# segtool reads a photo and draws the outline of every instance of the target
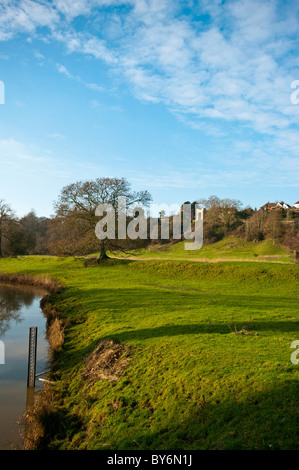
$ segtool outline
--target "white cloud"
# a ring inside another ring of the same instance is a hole
[[[41,3],[31,0],[12,1],[6,0],[0,6],[0,39],[5,40],[11,37],[16,33],[21,32],[34,32],[36,28],[46,26],[52,28],[59,20],[59,15],[49,4]]]
[[[35,58],[40,62],[43,62],[45,58],[45,56],[41,53],[39,51],[35,50],[33,53]]]
[[[91,6],[92,2],[87,0],[54,0],[54,4],[58,11],[65,15],[70,19],[80,15],[85,15],[90,13]]]
[[[74,77],[68,70],[64,65],[58,63],[57,62],[56,67],[59,72],[60,73],[64,75],[69,78],[74,78]]]
[[[163,103],[177,116],[189,125],[215,135],[223,134],[225,126],[238,126],[267,136],[277,145],[272,147],[275,152],[289,152],[296,156],[298,151],[297,141],[293,135],[298,127],[298,108],[290,106],[290,83],[298,77],[298,57],[297,46],[299,37],[298,2],[243,0],[238,1],[202,0],[195,4],[191,3],[195,16],[182,14],[181,7],[184,3],[173,0],[55,0],[52,4],[34,0],[6,1],[0,7],[0,39],[8,39],[18,32],[35,33],[39,27],[46,26],[51,29],[47,40],[55,40],[61,43],[68,54],[79,53],[103,62],[128,83],[134,95],[139,99],[153,103]],[[74,79],[90,89],[98,91],[104,90],[99,83],[88,83],[61,64],[57,64],[58,71],[70,79]],[[87,28],[76,31],[72,20],[82,14],[88,19]],[[203,24],[202,15],[208,15]],[[114,9],[119,5],[127,8]]]
[[[57,70],[62,74],[66,76],[67,78],[74,79],[78,82],[82,84],[87,88],[91,90],[99,92],[103,92],[104,91],[104,87],[100,86],[99,84],[86,82],[79,76],[77,75],[75,76],[69,72],[69,71],[64,65],[57,63],[56,66]]]

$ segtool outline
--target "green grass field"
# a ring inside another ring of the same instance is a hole
[[[53,300],[66,326],[64,347],[53,362],[54,398],[55,411],[52,415],[43,446],[52,449],[286,449],[298,449],[298,378],[299,366],[291,363],[291,342],[299,339],[298,315],[299,311],[299,266],[290,264],[243,262],[196,263],[171,260],[129,261],[108,260],[100,265],[85,267],[83,260],[63,259],[52,257],[25,257],[0,260],[0,273],[25,273],[38,276],[51,276],[67,288],[62,293],[53,295]],[[99,379],[95,383],[86,381],[83,376],[85,358],[94,351],[101,340],[113,338],[131,347],[128,365],[118,380]]]

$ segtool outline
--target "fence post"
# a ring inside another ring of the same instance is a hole
[[[29,343],[28,364],[28,368],[27,387],[30,388],[35,388],[36,364],[37,342],[37,327],[30,327],[29,332]]]

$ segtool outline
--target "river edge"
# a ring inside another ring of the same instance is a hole
[[[46,333],[49,346],[49,362],[50,370],[47,375],[48,382],[45,382],[43,389],[36,393],[33,405],[31,405],[19,419],[19,422],[24,421],[26,424],[26,431],[23,437],[23,450],[38,450],[46,445],[47,425],[46,427],[47,419],[54,411],[54,394],[51,384],[53,364],[57,353],[61,351],[64,341],[64,327],[54,303],[54,296],[65,290],[64,287],[49,276],[34,276],[25,274],[13,273],[0,273],[0,283],[5,285],[26,286],[31,286],[42,289],[47,292],[40,300],[40,307],[46,319]]]

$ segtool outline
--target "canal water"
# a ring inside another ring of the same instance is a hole
[[[29,340],[29,327],[38,326],[37,351],[37,374],[44,371],[48,368],[48,344],[46,338],[46,320],[40,308],[40,300],[47,292],[27,286],[9,286],[0,284],[0,344],[2,353],[0,357],[0,450],[22,449],[22,434],[24,430],[23,424],[20,424],[20,419],[26,410],[28,399],[32,400],[32,395],[27,395],[28,348]],[[42,384],[37,378],[36,383],[36,392],[41,388]],[[4,361],[2,356],[4,351]]]

